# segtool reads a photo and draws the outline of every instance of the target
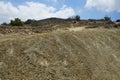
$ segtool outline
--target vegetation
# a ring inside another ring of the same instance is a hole
[[[31,24],[37,20],[27,19],[29,20],[25,21],[25,24]]]
[[[106,21],[111,21],[111,17],[107,16],[105,16],[104,19]]]
[[[0,25],[6,26],[9,25],[5,22]]]
[[[80,20],[80,16],[78,15],[76,15],[75,18],[76,21],[79,21]]]
[[[78,15],[74,15],[76,16],[69,17],[68,20],[73,20],[80,21],[80,16]]]
[[[90,21],[104,21],[104,19],[87,19]]]
[[[16,20],[11,20],[10,25],[15,26],[23,26],[24,24],[23,20],[22,22],[21,19],[17,18],[14,19]]]
[[[117,20],[116,21],[116,22],[120,22],[120,19],[119,19]]]

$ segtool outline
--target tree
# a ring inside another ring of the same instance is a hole
[[[73,20],[80,21],[80,16],[78,15],[74,15],[76,16],[69,17],[68,20]]]
[[[20,20],[22,19],[16,18],[13,20],[11,20],[10,25],[15,26],[23,26],[24,25],[23,21]]]
[[[78,15],[76,15],[75,18],[76,21],[80,21],[80,16]]]
[[[111,17],[105,16],[104,19],[106,21],[111,21]]]

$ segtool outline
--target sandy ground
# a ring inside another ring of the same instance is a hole
[[[75,27],[71,28],[68,28],[69,31],[81,31],[85,29],[85,27]]]
[[[3,80],[119,80],[120,78],[120,30],[116,29],[85,29],[82,27],[79,28],[77,27],[75,28],[69,28],[69,30],[62,30],[39,34],[39,33],[30,34],[20,33],[15,33],[3,35],[2,33],[0,36],[0,79]]]

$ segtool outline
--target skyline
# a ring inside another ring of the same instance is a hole
[[[105,16],[107,15],[107,16],[111,17],[112,20],[115,20],[120,19],[120,10],[119,6],[120,4],[120,0],[75,0],[77,1],[71,0],[1,0],[0,3],[0,23],[7,22],[8,22],[12,19],[17,18],[17,17],[23,20],[24,21],[28,19],[34,19],[38,20],[53,17],[62,18],[66,18],[70,17],[74,15],[80,15],[81,19],[101,19]]]

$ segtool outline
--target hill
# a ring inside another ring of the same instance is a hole
[[[4,34],[15,33],[29,33],[27,34],[36,33],[49,32],[54,30],[61,29],[73,28],[73,27],[75,28],[76,27],[80,28],[78,27],[82,27],[84,26],[86,28],[106,28],[108,29],[115,28],[119,29],[120,27],[120,22],[105,21],[100,19],[100,20],[93,19],[83,20],[77,21],[73,19],[68,19],[52,18],[46,18],[48,19],[38,20],[33,20],[29,19],[23,23],[26,25],[22,26],[15,26],[5,25],[7,24],[3,25],[0,25],[0,33]]]
[[[34,26],[36,26],[40,28],[49,28],[47,27],[51,28],[55,27],[53,28],[58,28],[73,27],[88,26],[92,28],[96,28],[100,27],[107,28],[119,28],[120,26],[120,24],[118,25],[119,22],[106,21],[103,19],[99,19],[101,20],[97,19],[99,20],[95,19],[81,20],[77,21],[74,19],[68,19],[54,18],[46,18],[48,19],[38,20],[27,20],[25,23],[25,25]]]
[[[29,34],[22,33],[0,34],[0,79],[3,80],[119,80],[120,78],[120,30],[118,29],[89,29],[79,28],[79,30],[74,28],[69,28],[71,29],[64,30],[60,29],[52,31],[45,33],[37,33]]]

